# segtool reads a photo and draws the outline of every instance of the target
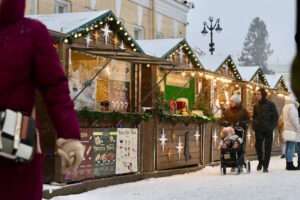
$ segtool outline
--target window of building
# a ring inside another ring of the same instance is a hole
[[[157,32],[156,35],[156,39],[163,39],[163,33],[159,32]]]
[[[135,28],[134,26],[134,39],[137,40],[143,40],[144,38],[144,29],[145,28],[136,26]]]
[[[58,13],[66,13],[70,12],[70,3],[66,1],[62,0],[56,0],[55,3],[55,12]]]
[[[30,0],[30,14],[35,15],[37,14],[37,0]]]

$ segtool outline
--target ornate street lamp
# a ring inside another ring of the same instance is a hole
[[[213,51],[215,50],[213,40],[213,30],[214,30],[219,33],[222,31],[222,27],[221,29],[219,22],[220,22],[220,19],[217,19],[215,24],[213,26],[213,17],[209,17],[210,25],[209,27],[205,21],[204,23],[204,27],[201,33],[205,36],[208,33],[207,28],[210,31],[211,41],[209,44],[210,49],[208,50],[212,53],[210,54],[213,55]]]

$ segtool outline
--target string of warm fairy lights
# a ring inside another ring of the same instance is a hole
[[[129,33],[124,27],[122,22],[118,19],[110,12],[104,16],[103,16],[96,19],[84,25],[86,27],[80,26],[76,31],[72,31],[69,37],[65,38],[64,41],[65,43],[72,44],[74,39],[82,38],[83,37],[87,36],[90,32],[94,32],[96,30],[98,31],[105,27],[105,25],[108,25],[110,29],[111,30],[115,33],[117,33],[121,40],[122,41],[135,52],[141,52],[141,51],[137,44],[132,38]]]

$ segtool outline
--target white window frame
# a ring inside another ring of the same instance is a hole
[[[59,13],[59,8],[60,6],[64,8],[63,14],[64,13],[69,13],[70,11],[70,2],[68,2],[64,0],[56,0],[55,3],[55,13]]]
[[[144,27],[140,26],[135,26],[134,28],[134,39],[137,40],[143,40],[144,38]],[[138,33],[138,38],[135,37],[136,35],[135,34],[136,30]]]

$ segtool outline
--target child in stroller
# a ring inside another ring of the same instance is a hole
[[[226,167],[231,167],[237,169],[235,171],[238,176],[242,170],[245,166],[247,173],[250,173],[250,161],[244,161],[245,145],[246,141],[244,131],[240,124],[234,124],[230,126],[229,126],[225,124],[225,128],[223,128],[220,134],[222,140],[220,143],[220,147],[221,151],[220,155],[221,167],[221,174],[224,175],[226,174]]]

